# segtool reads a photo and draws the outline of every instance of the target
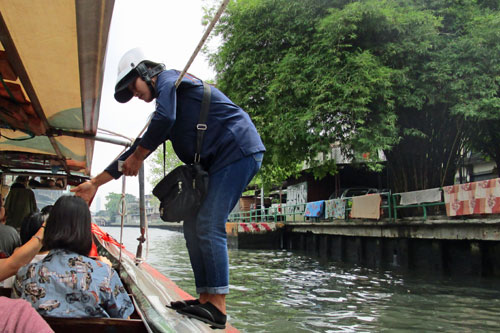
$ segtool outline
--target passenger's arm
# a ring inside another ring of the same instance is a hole
[[[42,248],[42,243],[44,232],[44,226],[42,226],[34,236],[24,245],[19,248],[8,258],[0,260],[0,282],[7,278],[17,273],[18,270],[23,266],[29,263],[34,257]]]

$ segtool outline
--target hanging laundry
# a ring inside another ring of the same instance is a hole
[[[380,194],[368,194],[370,195],[358,196],[352,198],[352,202],[351,217],[354,218],[380,219],[380,214],[381,198]]]
[[[314,217],[318,218],[324,216],[324,206],[325,200],[320,200],[322,201],[311,202],[307,203],[306,208],[304,215],[306,217]]]
[[[344,219],[345,219],[345,214],[346,200],[344,199],[332,199],[334,200],[329,200],[325,201],[325,218]]]
[[[401,197],[400,201],[400,205],[404,206],[405,205],[419,204],[424,203],[437,202],[441,202],[442,199],[441,190],[440,188],[435,188],[429,189],[424,190],[399,193]]]
[[[443,187],[444,196],[447,216],[454,216],[478,214],[491,214],[500,213],[500,178],[481,181],[454,185]]]

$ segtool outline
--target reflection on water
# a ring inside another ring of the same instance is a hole
[[[315,258],[288,251],[248,250],[230,250],[231,292],[227,299],[230,323],[243,332],[374,332],[386,331],[393,332],[485,332],[500,331],[500,281],[477,279],[444,279],[431,276],[417,277],[335,263],[321,263]],[[149,231],[149,247],[148,262],[191,294],[195,295],[193,277],[182,233],[152,228]],[[135,253],[139,228],[124,228],[124,244],[130,251]],[[119,240],[119,228],[102,228]]]

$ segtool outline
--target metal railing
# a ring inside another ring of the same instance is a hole
[[[304,221],[319,222],[344,220],[348,221],[351,220],[352,201],[353,197],[342,198],[345,202],[344,219],[324,218],[309,218],[304,215],[308,203],[304,203],[293,205],[289,205],[283,204],[279,207],[271,207],[263,209],[260,208],[251,210],[231,213],[227,220],[231,222],[243,222],[247,223],[260,222],[281,222],[285,223],[294,222],[306,222]],[[390,221],[396,222],[398,215],[398,209],[407,208],[422,208],[423,212],[423,219],[424,221],[428,218],[427,207],[440,206],[446,204],[443,202],[422,203],[407,205],[397,205],[397,198],[401,197],[401,193],[393,193],[389,192],[378,193],[382,196],[382,202],[380,207],[381,211],[381,218],[386,218]]]
[[[445,202],[442,201],[438,202],[420,203],[416,204],[400,205],[397,204],[397,200],[398,196],[400,198],[402,193],[395,193],[391,195],[392,199],[392,203],[394,220],[398,219],[398,212],[397,214],[398,209],[407,208],[422,208],[423,212],[423,216],[422,216],[424,221],[427,220],[428,215],[427,214],[427,208],[429,207],[444,206]]]
[[[303,204],[291,205],[284,205],[280,208],[284,211],[281,212],[277,209],[273,210],[269,208],[261,209],[260,208],[247,211],[235,212],[230,214],[227,221],[236,222],[243,222],[247,223],[269,221],[295,222],[298,220],[305,221],[304,213],[307,203],[301,203]]]

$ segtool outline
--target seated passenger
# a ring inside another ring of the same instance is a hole
[[[54,205],[48,205],[44,207],[43,207],[40,212],[41,213],[44,215],[46,215],[46,219],[50,213],[53,206]]]
[[[84,200],[75,196],[63,196],[56,201],[46,222],[46,231],[44,236],[43,245],[50,253],[40,262],[28,265],[19,270],[14,284],[13,295],[27,300],[41,315],[55,317],[102,317],[127,318],[134,310],[133,305],[116,272],[108,264],[87,257],[92,245],[90,210]]]
[[[31,214],[23,220],[21,227],[20,234],[21,242],[23,245],[29,241],[36,233],[40,228],[45,220],[49,214],[44,214],[42,209],[42,212],[36,212]],[[49,253],[42,247],[41,251],[32,259],[31,263],[35,263],[41,261]]]
[[[41,183],[37,180],[36,181],[36,177],[32,177],[29,181],[28,183],[29,187],[33,189],[36,188],[41,187]]]
[[[64,181],[63,179],[59,178],[55,181],[55,187],[58,188],[63,189],[65,188]]]
[[[0,259],[0,282],[16,274],[19,269],[23,266],[29,263],[33,258],[41,249],[44,235],[44,226],[42,226],[34,236],[24,245],[20,247],[9,257],[5,259]]]
[[[3,195],[4,194],[0,193],[0,221],[2,221],[6,219],[6,211],[4,206],[4,202]]]
[[[5,297],[0,297],[0,312],[3,316],[0,316],[0,332],[27,332],[48,333],[52,333],[54,332],[44,320],[32,307],[29,302],[19,299],[16,300]]]
[[[11,227],[12,226],[5,225],[6,221],[6,212],[3,206],[3,200],[0,194],[0,258],[6,258],[12,255],[15,249],[21,245],[21,241],[18,233],[15,228]],[[39,229],[38,227],[33,234]]]
[[[19,230],[22,222],[24,218],[33,212],[38,211],[34,193],[31,189],[27,187],[28,181],[28,177],[24,176],[17,176],[15,183],[11,187],[9,194],[6,198],[5,205],[7,217],[7,222],[5,223]]]

